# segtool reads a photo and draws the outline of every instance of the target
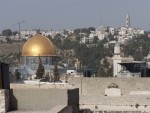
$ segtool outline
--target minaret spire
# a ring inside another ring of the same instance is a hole
[[[128,29],[130,26],[130,18],[129,13],[127,13],[126,18],[126,23],[125,25]]]
[[[116,42],[114,48],[114,56],[119,57],[120,57],[121,53],[120,48],[120,43],[118,42]]]

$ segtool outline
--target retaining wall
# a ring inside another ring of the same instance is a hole
[[[79,107],[79,89],[12,89],[10,93],[10,110],[49,110],[59,105],[67,106],[71,106],[75,105],[75,106]]]
[[[68,83],[74,87],[78,87],[80,90],[80,94],[100,94],[105,95],[105,88],[106,88],[113,83],[114,83],[119,86],[119,87],[121,90],[121,92],[123,95],[130,94],[131,91],[150,91],[150,78],[114,78],[116,77],[111,78],[101,77],[89,78],[85,77],[81,78],[82,77],[79,77],[75,78],[69,78]]]

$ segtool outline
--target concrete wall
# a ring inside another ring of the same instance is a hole
[[[0,113],[4,113],[8,111],[9,107],[9,90],[0,89]]]
[[[79,106],[79,89],[46,89],[14,89],[10,91],[10,110],[17,110],[15,109],[22,110],[49,110],[55,107],[56,106],[60,105],[67,106],[73,106],[71,105]]]
[[[119,87],[121,90],[121,92],[123,95],[130,94],[131,91],[146,91],[150,90],[150,78],[114,78],[116,77],[112,78],[98,77],[100,78],[69,78],[68,83],[74,87],[76,87],[80,88],[80,94],[100,94],[105,95],[105,88],[107,88],[110,84],[114,83],[119,86]]]

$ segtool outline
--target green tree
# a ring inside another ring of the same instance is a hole
[[[16,72],[16,79],[19,80],[21,79],[21,75],[20,72]]]
[[[125,56],[127,56],[131,55],[134,59],[135,60],[141,60],[145,57],[143,56],[147,56],[147,54],[148,54],[150,50],[150,45],[149,47],[150,42],[150,38],[147,38],[149,37],[145,34],[146,35],[141,35],[137,37],[132,38],[127,44],[122,47],[123,49],[123,53],[124,51]]]
[[[5,29],[2,31],[2,35],[7,36],[11,36],[12,34],[12,33],[11,29]]]
[[[75,29],[74,32],[76,34],[83,33],[90,34],[91,33],[90,29],[84,28],[82,29]]]
[[[95,31],[95,29],[96,28],[92,27],[87,28],[91,31]]]
[[[66,49],[64,50],[68,49],[72,49],[72,44],[70,39],[69,38],[65,38],[63,41],[62,49]]]
[[[57,66],[57,63],[55,63],[53,71],[54,78],[54,82],[59,81],[59,74]]]
[[[96,77],[106,77],[107,73],[106,75],[105,69],[101,66],[100,66],[97,71],[96,73]]]
[[[59,48],[63,47],[62,46],[62,43],[61,38],[62,38],[60,34],[58,34],[55,36],[54,37],[52,41],[55,46]]]
[[[97,43],[98,41],[98,36],[94,36],[93,43]]]
[[[40,56],[39,57],[39,62],[38,69],[37,70],[35,79],[41,79],[45,73],[45,70],[43,64],[42,66],[42,62]]]
[[[81,39],[81,37],[82,36],[78,35],[77,34],[76,39],[79,43]]]
[[[6,39],[9,44],[12,44],[12,40],[8,37]]]
[[[115,40],[113,35],[110,33],[108,36],[108,38],[110,41]]]
[[[12,34],[14,35],[19,34],[18,31],[14,31]]]

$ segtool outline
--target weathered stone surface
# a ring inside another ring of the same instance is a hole
[[[117,88],[106,88],[105,91],[105,95],[108,96],[121,96],[121,89]]]
[[[68,106],[69,105],[76,105],[78,108],[79,102],[79,90],[77,89],[69,89],[71,90],[65,89],[56,89],[50,88],[52,89],[13,89],[13,90],[10,94],[10,109],[14,110],[18,109],[19,110],[49,110],[58,105]],[[75,98],[76,100],[72,99]]]
[[[111,77],[113,78],[103,77],[91,78],[83,77],[85,78],[77,77],[75,78],[69,78],[68,83],[74,87],[78,87],[80,90],[80,94],[93,94],[93,95],[97,94],[101,94],[105,95],[105,88],[107,88],[110,84],[115,83],[121,90],[121,92],[123,95],[130,94],[131,91],[150,91],[150,78],[119,78]]]
[[[9,107],[9,90],[7,90],[1,89],[0,92],[0,113],[6,113],[8,111]]]

